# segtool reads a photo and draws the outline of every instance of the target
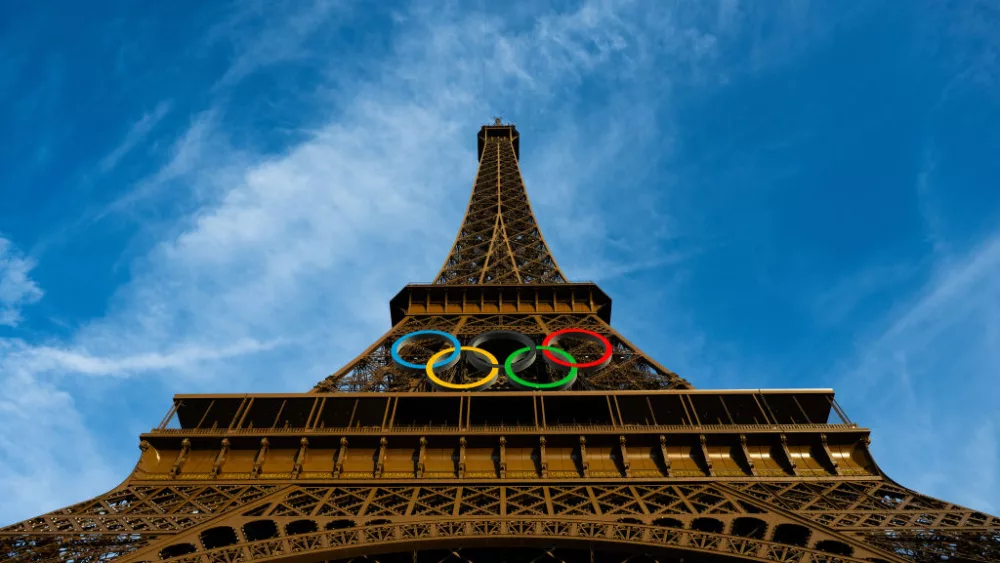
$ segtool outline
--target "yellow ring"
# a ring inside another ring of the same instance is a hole
[[[433,383],[446,389],[463,390],[474,390],[489,383],[496,378],[499,372],[499,367],[493,367],[489,373],[483,378],[474,382],[465,384],[457,384],[444,381],[437,377],[433,369],[434,364],[443,356],[453,352],[454,347],[444,349],[434,354],[428,361],[426,367],[426,373]],[[493,366],[497,366],[498,362],[496,357],[488,351],[477,347],[467,346],[461,346],[461,351],[468,351],[478,353],[484,356]]]

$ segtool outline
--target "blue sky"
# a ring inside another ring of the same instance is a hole
[[[503,12],[496,2],[29,2],[0,2],[0,340],[0,522],[7,523],[88,498],[119,484],[136,462],[138,435],[158,423],[174,393],[304,391],[346,362],[389,327],[387,301],[405,282],[430,281],[443,261],[463,214],[476,169],[475,133],[496,114],[515,121],[522,134],[522,169],[540,224],[564,272],[575,280],[595,280],[615,299],[613,324],[634,343],[700,388],[832,387],[852,418],[871,429],[880,467],[906,486],[978,509],[1000,513],[1000,132],[999,14],[989,1],[743,2],[531,2]]]

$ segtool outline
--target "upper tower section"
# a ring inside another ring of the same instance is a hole
[[[498,117],[493,124],[481,127],[478,136],[479,165],[471,198],[463,221],[448,257],[435,279],[436,284],[468,285],[473,284],[543,284],[566,283],[566,279],[556,263],[541,233],[529,202],[519,166],[519,135],[514,124],[506,124]]]

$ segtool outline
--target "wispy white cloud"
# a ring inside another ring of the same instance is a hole
[[[110,152],[100,161],[98,168],[103,172],[107,172],[115,168],[121,160],[149,135],[160,121],[169,113],[171,105],[169,101],[162,101],[150,112],[146,113],[132,125],[119,145]]]
[[[43,296],[43,292],[36,282],[30,277],[31,270],[35,267],[34,261],[22,254],[9,239],[0,235],[0,326],[17,326],[22,319],[21,312],[23,308],[40,300]]]
[[[927,139],[920,160],[920,169],[917,174],[916,183],[916,194],[919,211],[924,224],[927,238],[936,254],[942,256],[949,252],[945,234],[945,220],[940,211],[939,199],[933,189],[938,157],[931,141]]]
[[[131,188],[115,199],[83,218],[81,222],[90,224],[113,214],[142,215],[143,210],[136,208],[148,203],[168,189],[175,188],[180,191],[173,196],[180,201],[199,197],[198,190],[204,186],[218,181],[220,175],[225,175],[228,169],[216,160],[218,154],[226,154],[228,166],[239,166],[241,153],[231,148],[226,139],[217,129],[217,110],[207,110],[196,115],[192,118],[188,127],[171,145],[168,161],[154,173],[140,180]],[[206,176],[192,174],[197,170],[202,170]]]
[[[930,2],[926,8],[927,17],[921,21],[923,34],[924,48],[927,52],[948,53],[941,62],[953,76],[941,92],[941,102],[946,101],[969,91],[983,89],[994,92],[1000,85],[1000,72],[998,62],[1000,58],[1000,38],[995,31],[996,5],[989,0],[972,0],[956,4],[941,2]]]
[[[201,363],[211,362],[270,350],[284,343],[280,340],[261,342],[246,338],[230,344],[217,347],[201,347],[190,343],[179,349],[162,352],[151,352],[119,357],[95,356],[86,351],[46,346],[27,346],[17,341],[19,349],[8,350],[8,361],[18,364],[20,368],[35,375],[45,373],[68,373],[97,376],[124,376],[172,369],[177,370]]]
[[[930,280],[915,300],[894,310],[884,322],[882,331],[859,347],[858,365],[839,387],[843,401],[852,404],[851,416],[874,428],[873,447],[882,466],[893,477],[927,493],[988,511],[996,509],[995,501],[1000,495],[1000,474],[983,469],[1000,466],[995,436],[1000,417],[995,406],[1000,399],[996,368],[1000,363],[1000,270],[1000,233],[994,233],[966,257],[943,256]],[[956,474],[978,475],[975,487],[953,480]]]
[[[316,54],[303,45],[311,36],[322,29],[326,32],[331,32],[331,16],[345,11],[348,3],[338,0],[305,0],[287,3],[281,7],[292,13],[281,13],[274,17],[275,9],[274,3],[258,0],[245,0],[234,5],[235,11],[231,16],[211,30],[206,38],[206,43],[225,41],[232,45],[234,59],[213,87],[216,92],[232,85],[259,70],[283,62],[305,59]],[[259,24],[262,19],[268,23]]]
[[[922,337],[917,346],[927,345],[949,327],[948,320],[981,314],[1000,306],[1000,284],[996,283],[1000,278],[1000,233],[988,238],[974,251],[962,261],[951,263],[936,273],[936,278],[920,300],[897,319],[876,344],[886,344],[899,340],[901,336],[919,333]]]
[[[16,516],[25,516],[40,510],[50,510],[66,504],[68,499],[83,499],[94,492],[92,483],[110,484],[121,481],[124,475],[121,468],[111,467],[106,462],[107,457],[98,446],[87,427],[86,420],[79,412],[77,403],[70,393],[54,384],[40,381],[4,356],[10,345],[0,340],[0,381],[4,387],[0,398],[0,426],[9,430],[0,436],[0,486],[0,513],[5,524]]]
[[[32,253],[38,255],[70,238],[84,236],[89,228],[110,217],[130,217],[139,225],[148,229],[147,221],[151,217],[156,217],[152,224],[159,225],[164,214],[157,206],[170,198],[169,209],[175,212],[178,207],[189,211],[212,195],[205,192],[206,186],[214,186],[225,177],[242,172],[243,154],[230,146],[226,137],[217,130],[218,110],[208,109],[192,116],[186,129],[173,142],[164,141],[168,146],[166,161],[153,172],[124,187],[110,200],[84,209],[76,219],[59,227],[53,227],[32,247]],[[227,156],[225,166],[213,157],[222,154]],[[97,163],[99,170],[103,164]],[[193,174],[197,169],[201,174]]]
[[[644,259],[640,258],[633,261],[624,261],[620,259],[608,262],[603,260],[594,261],[582,267],[577,266],[572,269],[576,275],[575,279],[597,282],[604,280],[617,278],[670,265],[676,265],[696,255],[698,251],[679,252],[663,252],[653,257]]]
[[[835,282],[818,295],[811,295],[809,308],[813,310],[814,317],[821,325],[830,326],[839,324],[850,318],[866,300],[879,293],[898,287],[915,276],[918,268],[909,264],[877,264]]]

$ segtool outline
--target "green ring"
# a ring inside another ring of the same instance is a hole
[[[505,372],[509,378],[519,385],[529,388],[540,390],[556,388],[571,383],[577,376],[578,368],[572,367],[564,378],[558,381],[543,384],[529,382],[517,376],[512,369],[513,364],[519,356],[530,351],[531,347],[525,347],[511,353],[507,358],[504,364]],[[565,350],[550,346],[538,345],[535,348],[560,354],[571,363],[576,363],[575,358]]]

